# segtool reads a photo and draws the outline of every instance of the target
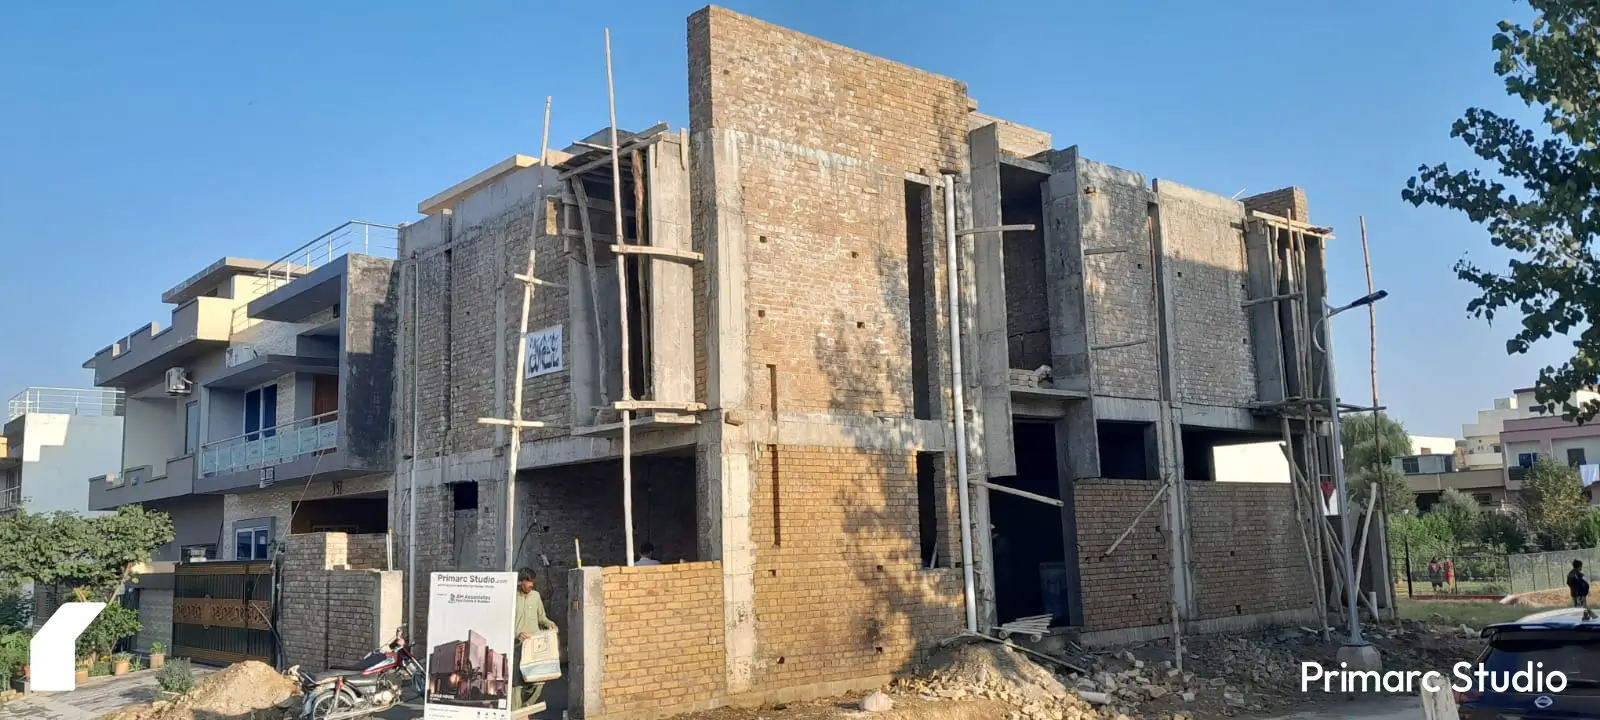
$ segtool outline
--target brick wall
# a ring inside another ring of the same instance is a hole
[[[1307,567],[1307,561],[1294,514],[1294,502],[1289,484],[1219,483],[1188,483],[1191,541],[1197,620],[1315,607]]]
[[[380,607],[380,587],[386,582],[398,583],[400,574],[360,567],[371,560],[374,537],[381,548],[382,536],[351,536],[344,533],[308,533],[287,537],[280,576],[281,585],[279,619],[286,665],[298,664],[310,672],[355,663],[380,643],[377,627],[387,611],[392,615],[395,609]]]
[[[529,559],[540,577],[538,586],[549,613],[563,618],[570,603],[565,571],[576,567],[578,546],[585,566],[625,566],[629,552],[625,542],[620,462],[609,461],[524,472],[532,481],[519,484],[524,512],[530,514],[532,526],[518,556]],[[657,547],[656,558],[665,564],[696,559],[695,468],[693,458],[634,458],[633,483],[634,543],[650,542]],[[481,532],[489,543],[499,543],[504,534],[497,529]]]
[[[495,447],[495,428],[478,424],[476,419],[506,414],[495,409],[507,399],[516,360],[515,334],[520,324],[522,287],[507,285],[511,274],[527,272],[528,240],[542,211],[535,194],[527,192],[540,168],[534,167],[516,174],[481,193],[484,198],[514,193],[527,195],[501,208],[469,215],[464,207],[456,215],[451,241],[446,248],[429,250],[416,260],[420,289],[417,307],[421,330],[416,354],[417,410],[420,419],[419,458]],[[564,371],[527,380],[524,387],[523,418],[567,422],[570,405],[570,374]],[[565,288],[545,285],[537,288],[528,314],[530,332],[563,323],[570,332],[568,297]],[[536,240],[539,262],[534,276],[565,286],[568,268],[561,239],[542,235]],[[403,291],[408,297],[401,310],[402,347],[399,354],[409,371],[413,325],[410,278],[406,277]],[[409,417],[411,400],[409,383],[398,383],[396,403],[398,417]],[[563,428],[524,429],[525,441],[567,434]],[[504,367],[495,367],[496,348],[503,342]],[[497,323],[496,302],[504,302],[501,322]],[[497,397],[497,374],[504,385]]]
[[[1159,503],[1142,518],[1109,558],[1103,555],[1162,487],[1158,481],[1115,480],[1084,480],[1075,484],[1083,611],[1085,630],[1100,630],[1143,627],[1170,623],[1172,603],[1171,560],[1164,503]]]
[[[1154,296],[1148,185],[1143,175],[1089,160],[1080,160],[1078,170],[1084,274],[1083,282],[1091,327],[1090,347],[1121,345],[1090,352],[1094,365],[1094,392],[1101,395],[1153,399],[1159,397],[1160,379],[1159,351],[1156,342],[1158,318]]]
[[[600,690],[603,716],[660,715],[684,706],[707,705],[723,696],[725,688],[722,567],[717,561],[626,568],[612,567],[603,569],[605,624],[604,668]]]
[[[696,133],[713,128],[734,134],[738,142],[746,243],[750,399],[759,404],[771,395],[765,366],[773,365],[781,381],[781,412],[826,411],[909,416],[912,395],[904,197],[907,172],[933,176],[942,168],[959,168],[965,163],[967,110],[964,84],[864,54],[717,8],[705,9],[690,17],[690,125]],[[943,220],[942,203],[936,201],[925,234],[937,239]],[[716,190],[697,175],[696,201],[702,209]],[[942,243],[930,243],[924,264],[942,268]]]
[[[962,622],[961,577],[957,569],[921,570],[919,559],[916,488],[912,457],[907,453],[874,453],[845,448],[779,446],[762,449],[757,458],[758,484],[752,509],[753,539],[757,546],[755,579],[758,637],[756,688],[773,689],[885,674],[904,669],[928,643],[958,633]],[[774,511],[774,482],[778,485],[779,507]],[[943,521],[941,528],[952,531],[957,524]],[[950,552],[954,545],[946,542],[940,553]]]
[[[1298,187],[1290,187],[1244,198],[1240,201],[1247,208],[1285,217],[1291,217],[1291,211],[1293,219],[1309,222],[1308,202],[1305,193]]]
[[[1256,372],[1248,313],[1241,305],[1247,298],[1242,205],[1226,198],[1158,179],[1156,187],[1160,209],[1161,234],[1165,252],[1165,278],[1172,302],[1173,347],[1178,379],[1177,395],[1180,402],[1244,408],[1256,399]]]

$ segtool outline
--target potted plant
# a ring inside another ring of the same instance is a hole
[[[113,660],[112,667],[112,674],[117,676],[124,675],[130,672],[132,655],[125,653],[117,653],[112,656]]]
[[[151,643],[151,648],[149,654],[149,669],[160,669],[164,666],[165,652],[165,644],[159,641]]]
[[[79,659],[75,673],[75,683],[80,685],[88,682],[90,675],[90,662],[86,659]]]

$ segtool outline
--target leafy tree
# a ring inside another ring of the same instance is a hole
[[[1525,474],[1519,504],[1526,527],[1542,548],[1547,551],[1569,549],[1575,545],[1590,514],[1588,502],[1582,490],[1578,470],[1542,457]]]
[[[1482,517],[1481,508],[1472,498],[1456,489],[1445,489],[1434,506],[1431,514],[1436,514],[1446,522],[1453,536],[1459,540],[1476,540],[1480,538],[1480,529]]]
[[[63,585],[88,591],[90,595],[103,599],[114,597],[139,563],[148,562],[154,549],[174,539],[174,531],[168,515],[160,512],[148,512],[138,506],[124,506],[111,515],[89,517],[63,512],[37,514],[20,512],[0,517],[0,576],[13,586],[28,582]]]
[[[1353,501],[1365,506],[1372,487],[1380,487],[1385,510],[1392,514],[1408,512],[1415,509],[1414,497],[1401,474],[1393,469],[1390,461],[1393,457],[1410,455],[1412,446],[1410,437],[1401,423],[1387,416],[1373,413],[1362,413],[1342,417],[1341,441],[1345,471],[1351,487]]]
[[[1479,541],[1499,552],[1514,554],[1525,552],[1527,548],[1527,534],[1518,519],[1510,515],[1495,513],[1484,513],[1479,521],[1478,532]]]
[[[119,640],[136,635],[142,628],[137,611],[125,607],[116,603],[108,603],[101,612],[85,629],[77,641],[77,654],[79,658],[94,658],[109,655]]]
[[[1469,302],[1467,312],[1492,322],[1498,313],[1521,313],[1521,327],[1507,343],[1508,354],[1525,354],[1533,343],[1578,330],[1573,356],[1559,367],[1544,367],[1535,385],[1538,402],[1562,407],[1564,417],[1582,422],[1600,413],[1600,401],[1574,406],[1569,401],[1573,393],[1600,380],[1600,330],[1593,324],[1600,315],[1600,260],[1593,248],[1600,224],[1600,96],[1600,5],[1584,0],[1528,0],[1536,15],[1527,27],[1502,20],[1491,42],[1499,57],[1493,68],[1510,96],[1541,112],[1542,127],[1536,130],[1486,109],[1473,107],[1452,125],[1451,134],[1491,167],[1489,172],[1422,165],[1401,194],[1415,206],[1430,205],[1462,211],[1473,223],[1486,224],[1492,244],[1513,254],[1503,271],[1490,271],[1462,259],[1455,267],[1458,277],[1476,286],[1481,294]]]

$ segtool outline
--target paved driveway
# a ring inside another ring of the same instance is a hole
[[[1421,699],[1417,697],[1387,697],[1382,699],[1357,701],[1341,704],[1324,706],[1312,711],[1280,716],[1271,720],[1424,720]]]
[[[65,693],[43,693],[31,694],[0,706],[0,720],[93,720],[126,707],[152,701],[158,692],[156,680],[157,671],[147,670],[125,675],[94,678],[74,691]],[[197,680],[214,669],[194,665],[194,673]]]

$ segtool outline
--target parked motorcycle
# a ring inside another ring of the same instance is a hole
[[[413,654],[403,625],[388,645],[375,651],[356,664],[359,669],[331,670],[313,675],[297,670],[305,697],[301,716],[307,720],[340,720],[369,717],[394,707],[403,701],[407,686],[419,696],[424,692],[426,670]]]

